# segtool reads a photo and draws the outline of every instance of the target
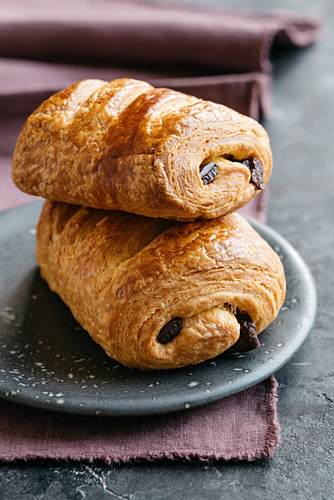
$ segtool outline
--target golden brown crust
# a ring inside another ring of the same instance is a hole
[[[197,363],[220,354],[238,340],[240,328],[235,314],[237,310],[249,315],[259,334],[276,316],[285,296],[285,281],[283,267],[278,256],[239,214],[235,214],[209,221],[182,223],[133,215],[116,211],[112,212],[46,201],[40,218],[37,234],[37,258],[42,274],[52,290],[58,293],[81,324],[109,355],[125,365],[142,369],[159,369],[174,368]],[[182,330],[173,340],[164,345],[156,341],[160,331],[172,318],[182,318]]]
[[[272,159],[268,136],[259,123],[224,106],[190,96],[168,89],[155,89],[145,82],[129,79],[119,79],[109,83],[101,80],[83,80],[56,94],[43,103],[27,120],[18,139],[14,154],[12,172],[14,182],[22,190],[48,199],[98,208],[120,210],[149,216],[185,220],[199,218],[214,218],[237,210],[259,192],[251,181],[250,170],[238,160],[255,157],[261,161],[264,172],[264,185],[268,182],[271,173]],[[220,171],[212,183],[203,185],[200,175],[200,165],[208,160],[217,162]],[[236,161],[230,161],[231,154]]]

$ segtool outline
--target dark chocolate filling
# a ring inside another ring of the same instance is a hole
[[[256,188],[261,190],[264,189],[263,178],[263,167],[261,161],[256,157],[250,157],[246,159],[242,160],[238,160],[234,159],[233,155],[227,155],[226,157],[229,161],[238,162],[244,164],[250,170],[251,174],[251,178],[250,182],[254,184]]]
[[[256,157],[251,157],[241,160],[234,159],[233,155],[229,154],[224,157],[230,161],[242,163],[244,165],[250,170],[251,174],[251,178],[250,182],[258,189],[260,190],[264,189],[263,178],[263,167],[261,161]],[[215,178],[219,172],[219,168],[217,164],[213,162],[207,164],[200,167],[200,174],[203,184],[208,184],[212,182]]]
[[[256,188],[261,190],[264,189],[263,178],[263,167],[259,159],[255,157],[251,158],[249,158],[242,161],[243,164],[248,167],[251,173],[251,180],[250,182],[254,184]]]
[[[243,313],[237,310],[236,317],[240,325],[240,336],[237,342],[232,347],[236,350],[240,352],[244,352],[252,350],[257,348],[261,345],[258,339],[256,325],[252,322],[250,317],[247,313]]]
[[[166,344],[168,343],[176,337],[180,332],[182,328],[182,322],[181,318],[174,318],[168,322],[160,331],[157,337],[157,341],[162,344]]]
[[[200,174],[203,184],[208,184],[212,182],[215,178],[219,172],[219,168],[217,164],[213,162],[201,166],[200,169]]]

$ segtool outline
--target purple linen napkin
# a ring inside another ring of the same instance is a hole
[[[88,460],[101,459],[108,463],[143,459],[150,460],[162,458],[174,459],[178,458],[208,460],[206,459],[243,460],[249,461],[272,456],[279,441],[279,428],[276,412],[276,394],[277,382],[273,376],[269,379],[241,393],[211,404],[191,410],[157,416],[130,418],[83,417],[48,412],[18,405],[8,401],[0,400],[0,460],[9,461],[17,459],[47,458],[56,459]]]
[[[50,0],[13,0],[0,3],[0,211],[32,201],[36,198],[21,193],[11,182],[10,165],[16,138],[27,116],[49,95],[79,79],[88,78],[110,79],[126,76],[147,80],[155,86],[166,86],[225,104],[257,119],[262,115],[268,115],[270,108],[271,76],[270,49],[274,43],[303,46],[313,42],[319,34],[319,23],[289,13],[257,13],[222,9],[209,9],[98,0]],[[26,407],[0,399],[0,460],[36,458],[104,459],[108,462],[127,461],[131,459],[181,458],[252,460],[272,455],[279,440],[279,428],[276,412],[276,380],[271,378],[239,394],[199,408],[166,415],[138,418],[94,418],[54,413]],[[242,211],[264,221],[267,189],[253,200]]]
[[[273,44],[305,46],[316,40],[319,35],[319,21],[282,11],[265,13],[240,10],[220,9],[107,0],[57,0],[46,2],[42,0],[11,0],[0,5],[0,81],[0,87],[10,95],[22,92],[22,77],[26,93],[41,90],[55,91],[81,78],[98,77],[110,80],[121,75],[132,76],[150,81],[155,85],[172,87],[208,99],[223,103],[243,113],[258,117],[260,113],[268,114],[269,110],[271,69],[270,52]],[[66,63],[60,68],[54,61]]]
[[[254,72],[240,74],[218,75],[181,74],[172,69],[164,72],[145,67],[135,68],[115,66],[109,67],[67,64],[0,58],[0,82],[2,106],[13,106],[12,101],[17,101],[26,108],[28,113],[32,112],[39,103],[53,93],[79,80],[89,78],[100,78],[108,81],[121,77],[131,77],[147,81],[156,87],[168,87],[191,94],[204,99],[222,103],[244,114],[253,116],[258,119],[260,115],[268,116],[270,112],[271,75],[266,73]]]
[[[311,19],[281,11],[265,13],[180,5],[168,5],[137,2],[102,0],[58,0],[54,1],[36,0],[12,0],[2,2],[0,13],[0,57],[53,60],[101,62],[107,65],[149,63],[163,67],[181,65],[219,69],[233,73],[266,70],[270,69],[269,54],[273,40],[280,44],[307,45],[318,37],[318,23]]]

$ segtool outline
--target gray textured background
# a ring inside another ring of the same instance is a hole
[[[278,409],[282,441],[273,458],[250,463],[217,463],[207,466],[197,463],[172,463],[165,461],[148,464],[116,465],[73,463],[43,461],[0,465],[0,498],[8,500],[55,499],[59,500],[72,499],[129,499],[133,500],[166,499],[284,499],[334,499],[333,404],[334,399],[333,330],[333,260],[334,236],[333,225],[334,203],[334,156],[333,125],[334,93],[334,0],[284,0],[279,3],[279,7],[322,17],[325,23],[322,39],[310,48],[276,54],[274,59],[275,75],[272,117],[265,124],[271,138],[275,167],[270,183],[270,198],[268,214],[268,223],[290,241],[308,264],[315,279],[318,293],[318,312],[313,331],[301,349],[287,365],[277,373],[279,388]],[[206,1],[186,2],[269,9],[278,8],[278,1],[272,0]]]

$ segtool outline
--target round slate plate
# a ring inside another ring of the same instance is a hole
[[[227,353],[195,366],[174,370],[154,372],[142,372],[124,367],[108,357],[104,352],[76,322],[68,309],[40,277],[35,258],[35,228],[42,205],[38,202],[11,210],[0,215],[0,396],[13,401],[41,408],[79,414],[113,416],[127,416],[156,414],[189,408],[220,399],[243,390],[265,379],[284,365],[301,346],[312,326],[316,309],[316,295],[313,280],[307,267],[299,255],[284,238],[265,225],[255,221],[251,221],[257,231],[264,237],[280,256],[284,265],[287,279],[287,295],[285,303],[275,321],[260,335],[261,347],[248,353]]]

